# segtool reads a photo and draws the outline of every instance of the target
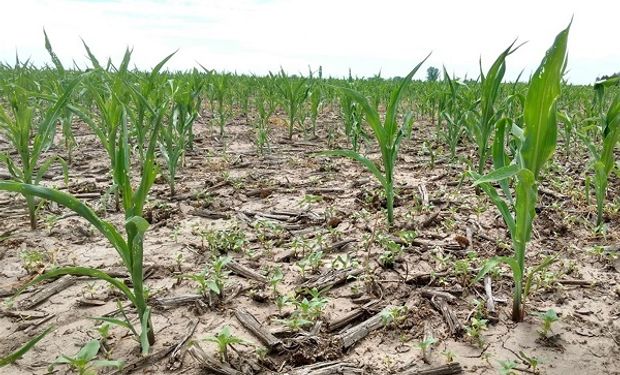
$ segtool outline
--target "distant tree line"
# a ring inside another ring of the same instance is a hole
[[[610,75],[604,75],[600,77],[597,77],[596,81],[606,80],[612,78],[620,77],[620,72],[617,72]]]

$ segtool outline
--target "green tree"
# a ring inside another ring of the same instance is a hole
[[[432,82],[434,82],[438,80],[439,76],[439,69],[435,67],[432,66],[427,69],[427,81]]]

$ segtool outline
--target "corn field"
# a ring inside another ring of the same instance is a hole
[[[449,74],[450,66],[435,68],[422,55],[401,78],[327,78],[320,67],[293,76],[282,69],[264,76],[217,71],[206,66],[182,72],[166,68],[176,53],[164,54],[148,72],[132,68],[132,50],[127,49],[121,61],[103,60],[84,42],[89,68],[64,67],[53,48],[53,35],[42,35],[49,62],[44,68],[23,60],[0,64],[0,296],[0,374],[212,373],[217,374],[501,374],[620,373],[620,188],[617,144],[620,137],[620,77],[604,78],[590,85],[570,85],[563,78],[570,65],[570,26],[559,32],[531,75],[509,83],[505,78],[506,66],[528,45],[508,44],[493,62],[481,62],[478,79],[465,79]]]

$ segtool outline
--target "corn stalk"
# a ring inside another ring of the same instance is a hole
[[[495,170],[483,177],[474,173],[477,178],[476,183],[488,195],[498,208],[508,228],[512,241],[514,256],[493,257],[488,260],[478,275],[478,280],[500,263],[505,263],[512,269],[514,285],[512,319],[516,322],[524,320],[523,304],[528,294],[534,272],[525,275],[525,257],[527,244],[530,240],[533,222],[536,215],[536,207],[540,172],[555,151],[557,138],[557,101],[560,94],[561,80],[565,67],[569,26],[559,33],[551,47],[547,52],[540,65],[531,78],[524,106],[524,129],[520,137],[520,145],[517,155],[511,164]],[[516,177],[515,193],[516,199],[513,207],[502,198],[490,182],[501,181]],[[549,265],[548,260],[542,265]],[[534,269],[540,271],[540,266]]]
[[[386,197],[387,219],[390,226],[394,223],[393,207],[394,201],[394,172],[400,143],[405,135],[409,134],[413,120],[411,112],[406,115],[401,126],[397,125],[397,114],[403,88],[410,83],[413,76],[430,55],[419,63],[400,83],[391,93],[383,123],[382,123],[377,109],[369,103],[368,99],[360,93],[349,88],[340,88],[344,93],[349,96],[360,105],[366,117],[366,121],[372,130],[381,152],[383,167],[383,171],[379,170],[373,161],[352,150],[335,150],[322,152],[321,155],[348,157],[359,162],[379,181],[383,188]]]
[[[52,145],[57,121],[67,104],[72,92],[80,80],[79,76],[69,83],[60,97],[55,99],[53,104],[39,116],[35,116],[35,109],[40,103],[34,98],[34,94],[19,86],[14,85],[9,92],[8,104],[10,108],[7,112],[0,104],[0,133],[8,139],[10,143],[17,152],[17,157],[7,153],[0,153],[0,163],[5,164],[12,179],[16,181],[28,184],[38,185],[45,174],[55,161],[62,166],[66,181],[67,177],[67,167],[65,161],[58,156],[52,156],[40,164],[41,155]],[[24,195],[26,200],[31,229],[35,230],[37,226],[36,213],[37,206],[33,196]],[[34,125],[35,117],[39,119],[39,123]]]

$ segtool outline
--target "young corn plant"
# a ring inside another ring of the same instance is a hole
[[[445,124],[442,128],[440,123],[440,133],[449,147],[450,153],[450,157],[453,161],[456,157],[456,149],[463,135],[465,129],[465,125],[469,123],[475,101],[471,100],[467,94],[471,91],[467,85],[455,78],[451,78],[444,65],[443,69],[444,73],[444,80],[447,85],[448,91],[445,95],[444,105],[439,115],[439,122],[445,118]]]
[[[147,353],[150,347],[154,342],[154,332],[150,317],[150,309],[147,305],[143,283],[143,239],[149,223],[142,217],[142,211],[149,190],[155,180],[156,170],[154,159],[154,149],[156,144],[157,132],[154,132],[149,144],[144,165],[142,166],[143,174],[138,188],[134,191],[131,185],[129,171],[130,149],[128,142],[128,133],[126,123],[122,127],[118,156],[114,172],[119,182],[125,214],[125,226],[126,240],[112,224],[99,218],[95,212],[76,198],[62,191],[25,183],[9,181],[0,183],[0,190],[16,192],[28,196],[34,196],[48,200],[70,209],[88,221],[107,239],[117,252],[130,275],[132,286],[132,290],[122,282],[99,270],[85,267],[62,267],[54,269],[39,276],[30,282],[27,286],[64,275],[86,276],[106,281],[121,292],[136,308],[141,326],[140,341],[143,353]],[[128,320],[121,325],[130,327],[132,332],[138,332]]]
[[[482,175],[488,156],[488,145],[490,137],[493,132],[496,123],[500,117],[500,113],[496,112],[495,105],[499,94],[501,83],[505,73],[506,67],[506,58],[517,50],[521,45],[513,48],[515,41],[510,46],[499,55],[485,76],[482,70],[481,61],[480,65],[481,89],[479,121],[472,126],[470,130],[477,147],[479,156],[478,169],[478,173]]]
[[[215,99],[216,107],[214,108],[216,115],[219,128],[219,135],[221,139],[224,135],[224,130],[225,126],[232,115],[232,99],[230,95],[231,88],[230,81],[231,74],[227,73],[220,74],[213,74],[211,77],[211,83],[209,87],[210,88],[211,96]]]
[[[64,68],[60,60],[54,52],[46,32],[44,29],[45,47],[57,71],[53,79],[49,81],[52,86],[52,91],[61,96],[71,84],[70,74]],[[69,108],[65,106],[61,111],[59,118],[63,135],[67,157],[67,161],[70,165],[72,161],[72,153],[77,144],[72,128],[72,121],[74,115]]]
[[[166,108],[169,100],[167,93],[164,89],[167,81],[167,77],[160,73],[164,66],[176,53],[176,51],[161,60],[150,72],[144,74],[140,73],[130,74],[124,78],[123,83],[127,88],[127,95],[126,99],[122,100],[132,126],[130,130],[137,148],[138,156],[142,162],[145,158],[145,153],[150,132],[154,128],[154,123],[162,121],[163,111],[154,112],[152,108]],[[119,92],[115,90],[114,93]]]
[[[311,87],[308,94],[309,98],[310,121],[311,125],[310,132],[312,137],[316,137],[316,130],[317,120],[320,112],[324,104],[323,82],[322,77],[322,67],[319,67],[318,78],[314,80],[312,72],[310,69],[310,77]]]
[[[368,136],[365,132],[363,126],[364,113],[360,106],[356,101],[352,99],[350,95],[346,93],[342,93],[340,100],[340,106],[345,127],[345,133],[351,144],[352,149],[354,152],[358,152],[362,140],[367,139]]]
[[[27,286],[52,278],[64,275],[86,276],[106,281],[121,292],[136,307],[141,329],[139,338],[143,353],[147,353],[155,338],[143,282],[143,239],[149,224],[143,217],[143,210],[148,194],[157,174],[157,167],[155,163],[155,154],[161,121],[154,122],[143,162],[139,166],[142,175],[139,184],[135,190],[131,183],[131,156],[133,148],[129,145],[129,133],[127,117],[121,104],[120,123],[116,124],[117,129],[110,141],[114,146],[113,175],[119,191],[125,218],[125,239],[114,225],[100,218],[93,210],[71,195],[57,190],[17,181],[0,182],[0,190],[20,193],[25,196],[37,197],[52,201],[71,210],[88,221],[105,237],[118,253],[130,276],[132,288],[127,287],[124,283],[99,270],[85,267],[60,267],[43,274],[31,281]],[[125,322],[113,319],[109,321],[130,328],[131,332],[138,333],[129,319]],[[151,108],[147,103],[147,110],[151,113],[163,110]]]
[[[53,103],[38,115],[36,108],[42,104],[34,98],[34,94],[19,86],[15,85],[5,92],[10,93],[7,99],[8,111],[0,103],[0,135],[9,141],[12,147],[17,151],[16,155],[2,152],[0,156],[0,164],[5,164],[13,181],[34,185],[38,185],[53,163],[57,162],[62,166],[66,181],[67,175],[67,169],[66,162],[58,156],[49,157],[41,163],[42,154],[48,150],[53,143],[57,121],[67,104],[72,92],[80,80],[79,76],[69,83],[60,97],[54,99]],[[37,229],[37,221],[36,214],[37,206],[34,196],[24,194],[27,206],[31,229]]]
[[[403,88],[410,83],[411,79],[430,55],[419,63],[400,83],[391,93],[390,99],[387,105],[385,118],[383,124],[377,109],[370,104],[367,98],[360,93],[348,88],[340,88],[360,105],[380,149],[383,166],[382,172],[373,161],[353,150],[342,150],[324,151],[321,155],[345,157],[355,160],[364,166],[381,184],[385,192],[387,211],[387,220],[390,227],[394,222],[393,208],[394,202],[394,172],[400,143],[404,136],[410,133],[413,120],[411,112],[406,115],[401,126],[398,126],[397,114]]]
[[[169,80],[170,94],[173,102],[166,123],[161,129],[159,143],[160,152],[164,160],[167,171],[168,172],[166,177],[170,190],[170,195],[175,197],[176,189],[176,176],[180,161],[182,160],[191,140],[193,124],[198,115],[198,107],[196,104],[198,92],[186,85],[181,85]]]
[[[280,94],[281,103],[284,107],[288,116],[288,139],[292,140],[294,128],[296,123],[300,122],[300,113],[303,109],[303,105],[309,93],[309,91],[306,78],[288,77],[282,68],[280,73],[277,77],[276,86]]]
[[[525,277],[525,257],[527,245],[531,236],[533,221],[536,215],[536,207],[540,172],[555,151],[557,136],[557,101],[560,94],[561,80],[566,64],[566,55],[568,34],[570,29],[570,24],[566,29],[559,33],[531,79],[524,107],[524,129],[521,137],[519,151],[511,164],[495,170],[483,177],[477,175],[476,183],[488,195],[498,208],[510,233],[514,255],[510,256],[495,257],[487,261],[477,276],[478,281],[500,263],[505,263],[512,269],[514,284],[512,319],[516,322],[522,321],[524,316],[523,304],[531,284],[532,272]],[[501,181],[512,177],[516,177],[514,215],[510,208],[510,204],[498,194],[490,182]],[[540,271],[540,266],[534,269]]]
[[[608,180],[609,176],[615,165],[615,161],[614,150],[620,138],[620,93],[612,101],[606,114],[602,111],[601,118],[601,131],[603,142],[602,149],[597,148],[587,136],[583,137],[594,159],[593,165],[594,173],[593,181],[595,186],[595,191],[597,214],[597,220],[596,224],[598,228],[602,228],[603,220],[604,203],[607,194]],[[595,89],[597,92],[598,101],[603,105],[604,92],[605,86],[612,85],[617,85],[620,79],[616,77],[602,82],[597,82]]]
[[[148,155],[152,142],[157,140],[168,105],[162,87],[154,85],[152,81],[157,81],[156,76],[163,66],[174,54],[169,55],[156,65],[153,71],[136,87],[132,84],[132,80],[141,79],[136,75],[132,75],[128,69],[132,51],[127,49],[121,63],[113,72],[108,68],[104,69],[86,44],[84,43],[89,58],[93,65],[95,77],[86,81],[86,91],[94,102],[95,111],[75,105],[69,105],[70,109],[88,125],[102,144],[107,153],[109,158],[117,209],[120,209],[120,199],[123,192],[123,185],[127,185],[129,181],[120,181],[129,168],[124,164],[128,164],[130,149],[124,146],[125,142],[129,145],[129,134],[135,135],[140,163],[143,168],[151,163],[152,155]],[[142,96],[143,86],[152,86],[148,91],[149,98]],[[148,145],[143,138],[148,135]]]
[[[270,145],[270,135],[269,120],[276,108],[276,102],[273,93],[270,89],[270,86],[266,86],[259,89],[257,93],[254,97],[254,104],[258,116],[257,117],[255,125],[256,133],[255,138],[256,136],[255,142],[258,153],[262,155],[265,151],[269,152],[271,150]]]

